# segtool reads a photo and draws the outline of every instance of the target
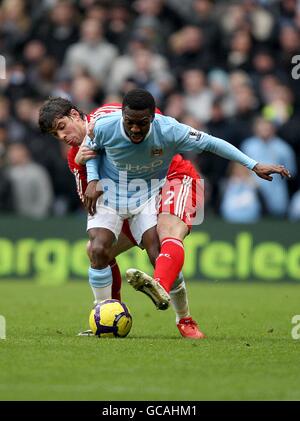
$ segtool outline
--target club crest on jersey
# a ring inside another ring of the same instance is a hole
[[[152,148],[151,152],[151,156],[155,157],[162,156],[163,152],[163,149],[161,148]]]
[[[95,150],[97,150],[98,147],[96,141],[92,140],[91,139],[89,144],[90,145],[88,145],[90,149]]]

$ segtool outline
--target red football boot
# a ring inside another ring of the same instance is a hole
[[[203,339],[207,337],[200,331],[198,326],[196,322],[191,318],[193,317],[186,317],[181,319],[177,325],[178,328],[181,335],[186,338],[193,339]]]

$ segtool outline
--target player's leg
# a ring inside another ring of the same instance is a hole
[[[167,292],[171,291],[172,286],[182,269],[184,262],[184,248],[183,241],[189,230],[187,225],[178,216],[167,213],[159,214],[158,219],[157,230],[161,246],[159,256],[157,257],[155,265],[154,278],[157,279]]]
[[[121,302],[121,293],[122,279],[120,270],[117,262],[114,258],[109,264],[111,268],[112,274],[112,280],[111,295],[112,299],[115,299]]]
[[[188,301],[186,285],[183,274],[184,273],[180,272],[178,277],[174,283],[170,292],[171,303],[176,315],[176,324],[178,324],[181,319],[190,316],[189,304]]]
[[[109,230],[101,228],[93,228],[88,231],[90,242],[90,259],[89,278],[89,282],[95,297],[95,302],[99,302],[111,298],[112,288],[112,272],[110,264],[109,266],[110,258],[110,250],[115,239],[114,234]]]
[[[184,256],[185,252],[183,242],[184,239],[189,232],[199,213],[203,205],[203,187],[199,176],[189,161],[183,161],[180,168],[179,174],[173,173],[167,180],[161,191],[158,212],[158,222],[157,229],[161,245],[160,254],[156,262],[154,278],[157,279],[168,293],[182,268],[184,261]]]
[[[164,310],[168,308],[170,299],[176,314],[176,323],[181,335],[187,338],[199,339],[205,337],[198,328],[197,323],[190,317],[186,287],[182,273],[179,273],[178,279],[174,283],[169,296],[157,281],[138,269],[129,269],[126,273],[128,281],[134,288],[146,294],[154,303],[158,309]],[[147,209],[135,216],[131,222],[131,229],[132,233],[135,237],[137,242],[142,241],[144,247],[147,249],[150,260],[154,263],[159,250],[159,241],[155,224],[157,216],[156,211],[152,214]],[[180,236],[184,237],[188,231],[188,227],[180,220],[178,224],[172,225],[172,229],[168,224],[169,231],[174,235]],[[169,222],[174,222],[172,215],[169,215]],[[173,226],[177,226],[175,231]]]
[[[121,301],[121,292],[120,294],[122,280],[120,271],[117,263],[115,257],[136,245],[135,241],[130,232],[128,225],[124,223],[120,234],[117,241],[113,243],[111,247],[107,250],[109,254],[109,261],[110,271],[106,270],[106,282],[112,281],[111,286],[103,286],[95,283],[93,279],[89,277],[90,285],[94,295],[94,299],[95,303],[111,298]],[[92,262],[92,255],[91,242],[89,239],[87,246],[87,252],[91,262]],[[94,336],[91,330],[88,329],[79,333],[78,336]],[[93,221],[93,226],[97,228],[97,217]],[[118,230],[115,230],[114,234],[114,238],[118,235]],[[108,295],[111,290],[111,296]],[[98,225],[102,225],[101,221]],[[101,281],[105,281],[103,277]]]
[[[176,313],[176,324],[182,336],[189,338],[200,339],[205,337],[198,327],[196,322],[192,318],[189,311],[188,299],[186,287],[181,271],[184,261],[184,249],[183,240],[189,232],[191,228],[191,222],[190,215],[194,215],[195,209],[200,208],[203,201],[203,189],[197,176],[193,177],[194,173],[190,176],[186,175],[177,180],[172,180],[167,183],[162,191],[159,208],[158,223],[157,229],[161,244],[161,251],[156,263],[154,276],[166,290],[170,292],[171,301]]]
[[[121,232],[117,242],[112,245],[110,253],[110,259],[109,264],[111,268],[112,274],[112,294],[111,298],[121,301],[121,288],[122,280],[120,270],[116,258],[120,254],[128,250],[136,245],[133,239],[129,239],[128,236]],[[91,261],[90,247],[91,243],[88,240],[87,247],[87,253]]]
[[[142,236],[142,241],[141,243],[143,247],[146,251],[148,255],[150,261],[153,267],[155,264],[155,262],[159,254],[160,249],[160,245],[159,240],[157,233],[157,226],[155,225],[144,232]]]
[[[161,248],[160,253],[156,261],[154,278],[159,281],[159,285],[163,286],[164,290],[170,292],[171,302],[176,313],[176,323],[181,335],[187,338],[199,339],[204,338],[204,335],[199,329],[196,322],[190,316],[186,286],[181,271],[184,261],[184,253],[183,240],[188,233],[191,227],[189,224],[190,220],[190,215],[194,213],[196,193],[195,189],[196,181],[192,182],[192,177],[183,176],[182,180],[174,180],[170,188],[170,184],[166,185],[159,209],[158,224],[157,228],[161,243]]]
[[[111,297],[112,281],[112,269],[109,264],[114,256],[112,254],[112,248],[114,243],[119,236],[123,222],[119,215],[117,215],[116,211],[101,204],[97,206],[97,213],[92,218],[89,214],[87,229],[90,242],[90,255],[89,282],[94,294],[95,300],[97,302],[112,298]]]
[[[135,246],[136,244],[133,239],[128,238],[128,236],[121,232],[117,242],[112,246],[111,251],[111,259],[109,264],[111,268],[112,274],[112,298],[121,301],[121,291],[122,279],[119,267],[115,257],[124,252]]]
[[[137,241],[141,241],[149,256],[151,263],[155,268],[160,249],[160,244],[157,232],[157,226],[148,227],[155,224],[157,219],[157,212],[156,207],[151,210],[151,205],[154,205],[154,200],[150,203],[150,211],[149,207],[141,211],[139,215],[135,216],[131,222],[131,230],[137,238]],[[184,317],[189,316],[188,304],[185,284],[182,273],[180,273],[170,296],[176,315],[176,320],[178,321]],[[165,309],[164,305],[160,307],[161,302],[157,303],[153,300],[152,294],[147,294],[147,289],[146,290],[140,289],[144,282],[151,282],[154,280],[143,272],[136,269],[126,271],[128,281],[131,285],[145,293],[152,299],[159,309],[160,308]],[[188,231],[188,227],[178,217],[168,214],[168,220],[166,217],[166,230],[173,235],[183,239]],[[162,235],[164,235],[164,233],[161,229]],[[172,220],[176,217],[176,221]],[[162,220],[162,224],[164,224],[164,220]],[[160,289],[159,285],[156,286]]]
[[[176,314],[176,324],[179,331],[182,336],[186,338],[193,339],[202,339],[206,337],[200,330],[195,320],[191,316],[189,308],[188,297],[186,285],[182,272],[181,271],[177,279],[174,283],[170,292],[171,303],[173,307]]]
[[[156,230],[157,218],[157,214],[155,204],[155,198],[152,198],[140,211],[140,212],[132,217],[129,223],[130,225],[131,232],[137,244],[141,244],[146,250],[152,264],[154,264],[159,252],[159,241]],[[170,300],[169,294],[160,286],[160,284],[148,275],[141,271],[136,269],[128,269],[126,272],[127,279],[130,285],[149,296],[157,308],[163,310],[168,309]]]

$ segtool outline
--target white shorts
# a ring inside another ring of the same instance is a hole
[[[88,215],[87,226],[87,231],[93,228],[104,228],[113,232],[117,240],[121,232],[124,220],[128,219],[129,226],[133,237],[138,245],[141,243],[143,234],[149,229],[157,225],[157,219],[156,198],[152,197],[140,207],[129,213],[120,215],[116,210],[107,206],[103,205],[102,201],[98,200],[95,215]]]

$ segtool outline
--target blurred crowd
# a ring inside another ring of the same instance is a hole
[[[0,68],[0,212],[7,212],[39,218],[49,215],[60,215],[83,211],[76,195],[75,183],[66,163],[67,148],[50,136],[41,134],[37,125],[39,107],[50,95],[68,98],[86,113],[103,103],[121,101],[124,93],[135,87],[145,88],[152,93],[162,111],[184,123],[229,141],[258,161],[286,165],[294,177],[289,183],[275,176],[272,183],[260,180],[242,167],[210,154],[187,154],[205,179],[207,211],[222,215],[227,220],[234,222],[254,222],[265,215],[283,218],[300,219],[300,68],[297,73],[297,55],[300,63],[300,2],[296,0],[243,0],[239,1],[183,0],[1,0],[0,6],[0,67],[5,60],[6,69]]]

